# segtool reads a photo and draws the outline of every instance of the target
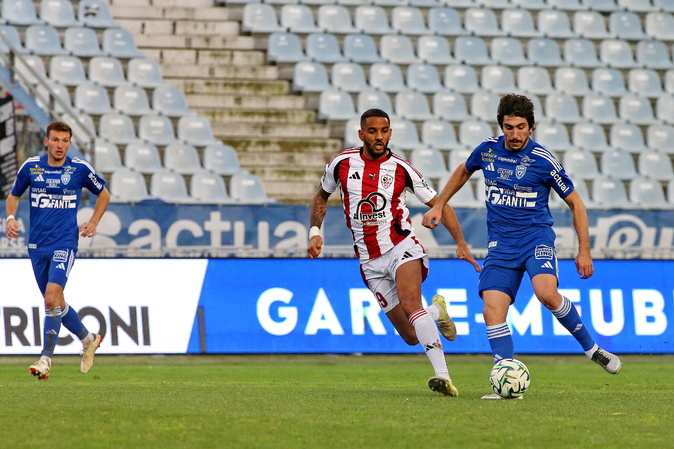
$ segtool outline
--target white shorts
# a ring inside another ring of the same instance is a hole
[[[415,237],[408,237],[400,243],[384,254],[380,257],[363,262],[360,267],[363,279],[368,287],[376,297],[382,310],[387,313],[399,304],[395,280],[395,275],[399,266],[410,261],[421,259],[423,264],[422,271],[422,280],[425,280],[428,273],[429,259],[422,246]]]

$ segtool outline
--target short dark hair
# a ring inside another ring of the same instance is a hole
[[[47,136],[48,138],[51,131],[67,132],[69,133],[71,138],[72,138],[72,131],[71,127],[67,124],[63,122],[57,121],[50,123],[47,128]]]
[[[360,123],[361,128],[363,127],[365,122],[368,118],[375,117],[379,117],[386,118],[390,125],[390,119],[388,114],[384,111],[380,109],[374,108],[366,110],[361,116]]]
[[[535,124],[534,111],[534,106],[531,100],[526,96],[513,93],[503,96],[500,100],[497,112],[497,120],[499,127],[503,126],[504,117],[510,115],[523,118],[527,120],[529,127],[533,129]]]

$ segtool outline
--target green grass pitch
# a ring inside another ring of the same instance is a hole
[[[73,356],[56,356],[49,381],[39,381],[28,373],[28,367],[36,358],[9,356],[0,358],[0,447],[13,449],[47,447],[51,449],[130,448],[310,448],[314,449],[389,448],[427,449],[432,448],[571,448],[622,449],[674,447],[674,356],[625,355],[620,375],[611,376],[582,355],[550,356],[517,355],[530,368],[532,383],[523,400],[480,401],[480,397],[489,392],[490,355],[447,355],[450,372],[461,395],[457,399],[433,394],[425,384],[432,372],[424,355],[405,355],[149,356],[98,356],[90,374],[79,374],[79,359]]]

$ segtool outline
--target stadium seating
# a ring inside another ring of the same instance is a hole
[[[108,3],[103,0],[80,0],[77,6],[77,19],[87,27],[104,29],[107,28],[114,28],[119,26],[114,20]]]
[[[70,0],[41,0],[39,12],[40,19],[55,27],[68,27],[78,25],[79,23],[75,15],[73,5]]]
[[[11,25],[27,26],[45,23],[42,20],[38,19],[37,14],[33,0],[4,0],[2,3],[1,13],[0,15],[5,22]]]
[[[468,111],[468,110],[464,95],[450,89],[444,89],[436,92],[433,96],[433,113],[435,117],[446,121],[455,122],[459,122],[473,117]]]
[[[404,119],[415,121],[421,121],[431,119],[433,118],[428,100],[425,94],[411,89],[405,89],[395,94],[394,99],[394,108],[396,115]]]
[[[608,209],[615,208],[622,209],[631,207],[628,199],[625,187],[622,181],[606,175],[600,175],[593,180],[592,187],[592,199],[599,207]]]
[[[443,151],[448,151],[460,146],[457,140],[456,133],[453,125],[447,121],[434,119],[432,120],[428,120],[423,122],[421,130],[421,144]]]
[[[331,86],[326,67],[320,62],[302,61],[295,64],[293,72],[293,91],[310,92],[321,92]]]
[[[205,204],[231,204],[232,200],[228,194],[225,183],[222,177],[214,173],[203,170],[192,174],[190,181],[190,195],[196,203]]]
[[[256,175],[248,173],[237,173],[232,176],[230,180],[230,196],[237,202],[243,204],[262,204],[271,202],[271,199],[267,197],[261,179]]]
[[[163,153],[164,155],[164,167],[165,167],[181,174],[193,174],[202,170],[198,150],[192,145],[184,142],[176,141],[166,145]]]
[[[185,178],[179,174],[169,169],[162,169],[152,174],[150,181],[150,192],[151,196],[162,200],[168,203],[189,203],[195,201],[188,194]]]
[[[180,117],[191,113],[185,95],[181,89],[167,84],[163,84],[154,88],[152,95],[152,109],[156,112],[171,117]],[[141,91],[138,92],[139,97],[143,97]]]
[[[326,63],[337,63],[347,60],[342,54],[340,46],[338,41],[336,35],[329,33],[312,33],[307,36],[305,46],[305,51],[308,58],[315,62]]]
[[[637,207],[642,208],[658,209],[669,208],[665,196],[662,186],[659,181],[647,176],[638,176],[629,182],[629,196],[631,203]]]
[[[429,64],[444,65],[454,63],[455,59],[452,55],[447,39],[441,36],[433,35],[435,36],[421,36],[417,41],[417,56],[425,63]]]
[[[348,120],[356,115],[355,107],[352,99],[349,93],[338,88],[333,87],[321,92],[319,99],[318,114],[318,118],[322,120]]]
[[[239,164],[238,157],[235,149],[231,146],[218,142],[218,143],[207,145],[203,151],[203,168],[219,175],[228,176],[241,172],[242,170]]]
[[[147,114],[151,112],[149,101],[147,94],[144,88],[130,84],[115,86],[113,96],[113,105],[115,109],[125,114],[132,116],[139,116]]]
[[[75,56],[65,56],[61,55],[52,57],[49,63],[49,77],[52,79],[60,82],[67,86],[76,86],[87,81],[84,66],[79,58]]]
[[[407,69],[406,80],[407,86],[422,93],[432,94],[439,91],[443,88],[438,70],[436,66],[432,64],[420,64],[419,63],[410,65]]]
[[[615,178],[623,180],[630,180],[637,176],[636,168],[631,154],[626,151],[619,148],[610,148],[610,149],[602,153],[600,159],[600,171],[605,174],[609,174]]]
[[[162,73],[157,61],[145,58],[133,58],[128,61],[127,68],[128,72],[127,77],[129,82],[135,83],[143,87],[149,88],[153,88],[164,84]]]
[[[98,38],[95,29],[86,27],[73,26],[65,29],[63,40],[63,46],[66,51],[73,55],[84,58],[90,58],[98,56],[105,56],[100,46]]]
[[[124,167],[112,172],[110,179],[111,202],[134,203],[150,199],[144,177],[141,173],[130,168]]]
[[[217,144],[219,141],[214,137],[210,121],[204,117],[193,115],[185,115],[178,118],[177,129],[177,137],[182,141],[195,146],[203,146]]]
[[[125,77],[123,67],[119,58],[98,56],[90,59],[88,66],[88,74],[89,80],[96,82],[107,87],[114,87],[127,84],[127,80]]]
[[[147,142],[135,142],[127,145],[124,152],[124,165],[127,167],[131,167],[142,173],[154,173],[164,169],[161,160],[158,148],[154,144]]]

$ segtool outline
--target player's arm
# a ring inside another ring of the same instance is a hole
[[[470,250],[462,232],[462,230],[453,208],[447,204],[443,204],[441,211],[442,214],[441,219],[444,226],[447,229],[457,245],[456,253],[459,259],[467,261],[474,267],[477,272],[481,271],[479,264],[475,260]],[[427,203],[430,207],[440,204],[437,196],[436,196]]]
[[[110,201],[110,194],[107,188],[103,186],[103,190],[98,194],[92,215],[89,221],[84,223],[80,226],[80,235],[83,237],[93,237],[96,232],[96,228],[107,208]]]
[[[328,199],[331,193],[327,192],[319,185],[311,206],[310,221],[310,229],[309,241],[307,251],[309,258],[313,259],[319,256],[322,250],[323,240],[319,233],[322,224],[327,211],[327,205]]]
[[[586,279],[592,276],[594,271],[591,252],[589,233],[589,227],[586,209],[581,197],[576,190],[563,199],[570,209],[572,216],[572,222],[578,238],[579,250],[575,260],[576,268],[582,279]]]
[[[461,189],[471,176],[473,174],[466,169],[465,163],[462,163],[451,175],[449,179],[429,211],[424,216],[422,220],[422,225],[433,230],[442,220],[444,207],[454,194]]]
[[[6,220],[5,224],[6,230],[6,235],[10,240],[19,236],[18,230],[19,228],[18,222],[15,217],[18,210],[18,208],[20,197],[10,194],[9,194],[5,201],[6,209]]]

